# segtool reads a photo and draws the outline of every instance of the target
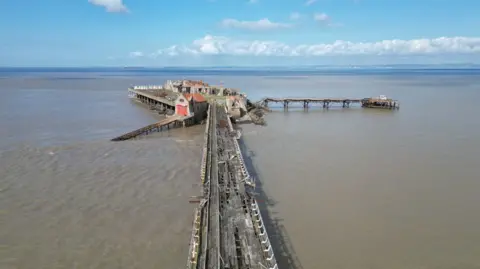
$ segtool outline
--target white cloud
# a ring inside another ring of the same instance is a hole
[[[301,14],[297,12],[294,12],[290,14],[290,19],[292,20],[296,20],[300,19],[301,15]]]
[[[323,13],[315,13],[314,16],[314,20],[316,21],[323,22],[327,22],[331,19],[330,18],[327,14]]]
[[[144,55],[144,53],[140,51],[133,51],[135,52],[131,52],[129,56],[132,58],[134,58],[143,57]]]
[[[318,1],[316,0],[307,0],[305,3],[306,6],[309,6]]]
[[[325,26],[333,27],[338,26],[342,26],[342,24],[338,23],[334,23],[331,21],[331,17],[325,13],[315,13],[313,17],[314,20],[320,23]]]
[[[247,55],[254,56],[322,56],[345,55],[422,55],[480,53],[480,37],[443,37],[431,39],[424,39],[402,40],[397,39],[391,40],[385,40],[374,42],[354,42],[338,40],[332,43],[328,43],[295,45],[288,45],[280,42],[272,41],[247,41],[235,40],[224,37],[220,37],[208,35],[203,38],[196,40],[189,46],[181,46],[175,45],[152,54],[152,56],[167,55],[173,56],[182,55],[232,55],[243,56]]]
[[[286,23],[281,23],[273,22],[266,18],[264,18],[257,21],[241,21],[234,19],[224,19],[221,24],[223,26],[227,28],[234,28],[250,30],[270,30],[283,28],[287,28],[291,27],[291,25]]]
[[[96,5],[106,7],[104,8],[108,11],[106,12],[128,12],[128,10],[126,6],[124,5],[123,0],[88,0],[89,2],[90,3]]]

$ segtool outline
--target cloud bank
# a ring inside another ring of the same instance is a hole
[[[160,56],[205,55],[257,56],[326,56],[373,55],[430,55],[453,54],[465,54],[480,53],[480,37],[442,37],[431,39],[424,39],[402,40],[397,39],[372,42],[354,42],[338,40],[332,43],[326,43],[307,45],[288,45],[280,42],[270,41],[246,41],[230,39],[226,37],[207,35],[201,39],[195,40],[190,46],[175,45],[165,49],[161,49],[156,52],[149,54],[153,58]],[[135,52],[135,55],[143,55],[143,53]]]
[[[109,12],[128,12],[128,10],[126,6],[124,5],[123,0],[88,0],[89,2],[90,3],[94,5],[101,6],[105,7],[106,11]]]

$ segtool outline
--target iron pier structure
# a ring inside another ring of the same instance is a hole
[[[257,103],[267,108],[269,103],[278,103],[283,104],[284,109],[288,109],[290,104],[299,104],[303,106],[303,108],[308,109],[311,104],[321,104],[323,108],[328,108],[334,105],[339,105],[343,107],[343,108],[347,108],[351,106],[351,104],[359,104],[363,107],[368,108],[376,108],[399,109],[399,102],[395,100],[391,99],[383,98],[364,98],[360,99],[354,98],[281,98],[265,97]]]
[[[209,107],[205,133],[205,137],[201,167],[202,195],[198,206],[195,211],[187,265],[187,269],[266,269],[278,269],[278,267],[270,241],[254,194],[255,184],[254,179],[250,176],[243,159],[241,150],[237,140],[238,135],[233,128],[225,107],[212,102]]]

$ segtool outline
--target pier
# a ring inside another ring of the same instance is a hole
[[[175,115],[166,118],[156,123],[152,124],[146,126],[111,139],[111,141],[123,141],[131,139],[141,135],[146,135],[153,132],[158,132],[165,128],[169,129],[171,125],[181,125],[185,127],[188,123],[188,126],[192,120],[191,116],[189,117],[182,117]]]
[[[157,86],[129,88],[129,96],[154,107],[160,107],[165,110],[175,110],[174,115],[155,123],[112,139],[113,142],[131,139],[140,135],[160,130],[164,127],[169,128],[171,124],[175,125],[198,122],[200,119],[206,121],[200,176],[201,187],[201,195],[192,197],[191,203],[199,203],[195,208],[187,262],[187,269],[278,269],[277,261],[255,196],[256,180],[248,172],[238,141],[240,134],[232,126],[232,111],[241,105],[236,98],[226,98],[218,104],[216,98],[205,99],[205,94],[199,92],[206,91],[210,88],[198,88],[196,93],[191,93],[192,87],[186,87],[187,92],[166,90]],[[254,104],[246,100],[249,113],[254,117],[259,110],[268,110],[269,103],[281,103],[286,110],[292,104],[300,104],[307,110],[311,104],[319,104],[326,109],[333,105],[339,105],[345,109],[356,103],[365,108],[399,109],[398,101],[382,96],[362,99],[354,98],[279,98],[267,97]]]
[[[175,110],[175,100],[178,96],[178,94],[173,92],[164,90],[160,88],[156,87],[147,88],[143,89],[143,88],[132,87],[128,89],[128,93],[130,98],[135,99],[153,108],[157,107],[161,110]]]
[[[188,269],[218,269],[222,268],[243,269],[277,269],[278,267],[268,235],[254,194],[255,182],[249,174],[244,162],[241,151],[225,107],[211,103],[208,113],[201,169],[201,176],[203,196],[194,212],[194,219],[187,264]]]
[[[357,99],[359,98],[279,98],[267,97],[258,102],[261,106],[268,107],[268,103],[279,103],[283,105],[284,109],[288,109],[290,104],[300,104],[304,109],[308,109],[311,104],[320,104],[324,108],[328,108],[334,105],[338,105],[344,108],[347,108],[351,106],[351,104],[359,104],[365,108],[374,108],[399,109],[399,102],[395,100],[382,96],[378,97]]]

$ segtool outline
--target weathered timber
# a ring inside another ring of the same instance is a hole
[[[219,242],[220,238],[220,211],[219,207],[220,199],[219,197],[218,166],[217,135],[216,128],[214,128],[210,136],[211,142],[210,141],[211,151],[210,173],[209,186],[210,191],[209,194],[209,217],[208,243],[207,268],[220,268],[220,246]],[[216,116],[217,114],[215,105],[213,105],[211,111],[213,124],[217,125]]]
[[[157,131],[163,127],[166,126],[167,128],[171,124],[184,118],[175,115],[162,120],[156,123],[152,124],[146,126],[114,138],[110,140],[113,141],[121,141],[128,140],[143,134],[146,134],[153,131]]]
[[[198,221],[194,221],[187,268],[214,269],[226,268],[237,269],[278,269],[271,245],[253,193],[255,184],[246,169],[236,136],[232,135],[233,128],[225,108],[212,104],[209,108],[206,129],[206,137],[202,160],[201,176],[203,185],[203,199],[200,206],[196,209],[194,217]]]

